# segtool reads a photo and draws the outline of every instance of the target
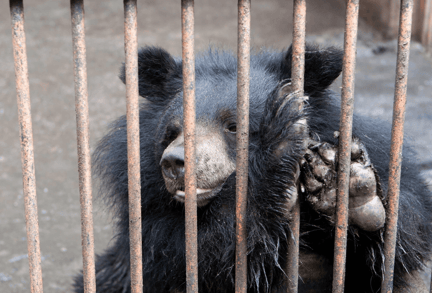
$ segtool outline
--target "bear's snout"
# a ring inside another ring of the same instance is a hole
[[[196,140],[195,144],[196,150],[196,182],[197,206],[203,206],[207,204],[218,194],[227,178],[235,171],[235,161],[230,158],[228,154],[228,147],[221,132],[214,128],[212,128],[207,125],[200,125],[198,122],[196,130]],[[184,202],[185,198],[185,174],[184,133],[180,132],[176,138],[167,146],[163,153],[159,162],[161,171],[167,191],[172,194],[173,198],[178,201]]]

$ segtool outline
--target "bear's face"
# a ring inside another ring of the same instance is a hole
[[[237,59],[229,53],[216,51],[197,59],[195,70],[196,74],[195,88],[196,94],[196,162],[197,190],[197,204],[201,207],[206,205],[218,194],[227,178],[235,171],[236,151]],[[176,201],[184,202],[185,197],[184,168],[184,141],[182,75],[182,60],[176,60],[168,53],[161,48],[145,47],[138,54],[139,94],[147,100],[160,118],[155,133],[155,156],[167,190]],[[264,116],[266,102],[276,95],[280,95],[280,89],[290,83],[292,54],[290,48],[287,52],[259,55],[255,55],[251,61],[250,76],[249,140],[251,149],[261,144],[262,134],[257,133],[271,126],[261,125],[266,120]],[[310,46],[305,57],[305,92],[310,95],[325,90],[340,73],[341,53],[337,50],[316,51]],[[120,77],[124,80],[124,68]]]
[[[236,157],[236,77],[232,76],[226,76],[221,80],[211,80],[199,77],[196,81],[196,168],[197,190],[197,205],[201,207],[207,204],[218,194],[227,178],[235,171]],[[185,198],[184,171],[184,139],[182,93],[179,93],[167,107],[161,120],[158,141],[158,145],[160,157],[160,169],[167,189],[176,201],[184,202]],[[253,139],[267,96],[273,93],[268,88],[276,87],[277,82],[268,78],[252,78],[251,93],[251,98],[255,107],[251,107],[252,115],[251,139]],[[258,77],[258,73],[251,75]]]

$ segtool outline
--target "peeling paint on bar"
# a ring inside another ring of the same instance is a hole
[[[16,81],[17,100],[21,149],[21,156],[23,180],[23,188],[26,224],[28,257],[29,261],[30,285],[32,293],[39,293],[43,292],[43,287],[41,263],[37,202],[33,140],[31,114],[31,110],[26,47],[26,41],[24,27],[24,9],[22,0],[10,0],[10,9],[12,24],[12,39]]]
[[[393,281],[396,243],[399,200],[403,139],[404,133],[403,133],[405,117],[406,94],[407,90],[408,70],[411,33],[413,6],[413,0],[402,0],[401,4],[398,42],[397,63],[393,115],[390,156],[388,192],[387,196],[388,204],[386,214],[386,223],[384,240],[385,270],[381,286],[381,292],[390,293],[393,289]]]
[[[195,105],[195,65],[194,42],[194,0],[182,0],[181,4],[182,10],[182,56],[183,64],[182,68],[183,78],[183,97],[184,119],[184,140],[185,162],[185,205],[186,261],[186,285],[188,293],[198,293],[198,259],[197,236],[197,212],[196,189],[196,168],[195,135],[195,124],[196,120]]]
[[[248,179],[248,158],[249,136],[249,97],[250,75],[250,34],[251,12],[251,0],[238,0],[238,29],[237,84],[237,116],[236,149],[236,249],[235,272],[235,291],[238,293],[246,293],[247,289],[247,240],[246,217],[247,201]]]
[[[306,0],[294,0],[293,18],[294,22],[293,31],[292,58],[291,80],[294,91],[298,91],[301,96],[304,94],[304,76],[305,54],[305,41],[306,19]],[[291,227],[292,234],[288,242],[288,255],[286,269],[288,281],[287,284],[287,292],[294,293],[298,292],[298,279],[299,257],[299,246],[300,224],[300,207],[299,200],[298,197],[292,211],[292,219],[290,227]]]
[[[351,151],[352,129],[354,102],[354,87],[356,54],[356,47],[358,26],[359,4],[359,0],[347,0],[344,52],[341,103],[341,110],[340,123],[338,181],[335,233],[334,259],[333,266],[333,280],[332,287],[333,293],[344,293],[345,272],[348,217],[349,188]]]
[[[88,102],[87,77],[85,37],[85,28],[84,7],[83,0],[71,0],[72,37],[73,43],[75,94],[75,100],[77,127],[77,140],[78,160],[79,180],[81,213],[81,237],[83,261],[83,274],[84,292],[96,292],[95,271],[94,242],[92,207],[91,163],[89,140],[89,125]]]
[[[126,85],[127,107],[127,143],[128,165],[129,222],[130,244],[131,278],[131,293],[141,293],[143,289],[142,260],[142,237],[141,200],[140,167],[140,147],[139,124],[138,63],[137,26],[137,0],[124,0],[125,50]]]

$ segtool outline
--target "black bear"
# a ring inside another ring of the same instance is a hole
[[[291,235],[290,225],[292,204],[298,197],[301,205],[300,267],[299,292],[331,292],[337,159],[337,136],[335,132],[339,127],[340,107],[338,97],[327,88],[341,74],[343,53],[338,49],[307,46],[305,58],[305,97],[300,97],[290,85],[292,51],[276,52],[262,50],[251,55],[249,177],[247,211],[248,292],[286,292],[284,281],[288,239]],[[139,93],[145,100],[140,109],[143,276],[144,292],[185,292],[185,283],[184,170],[182,82],[182,62],[160,48],[146,47],[139,51]],[[231,53],[211,49],[196,58],[196,121],[199,292],[234,292],[235,228],[236,91],[237,59]],[[351,172],[349,229],[345,292],[379,292],[384,261],[383,242],[390,139],[390,130],[387,124],[367,118],[354,116]],[[102,180],[101,191],[115,218],[116,234],[114,242],[96,261],[97,292],[130,292],[130,279],[126,118],[122,117],[112,124],[110,132],[101,140],[93,156],[96,173]],[[417,275],[429,259],[432,237],[432,206],[430,193],[420,177],[411,152],[407,145],[404,150],[394,283],[399,292],[419,292]],[[83,292],[83,280],[81,275],[75,278],[74,292]],[[120,76],[124,82],[124,67]]]

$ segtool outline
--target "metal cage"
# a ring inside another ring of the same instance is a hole
[[[33,143],[23,4],[23,0],[9,0],[12,22],[12,34],[21,143],[22,166],[31,288],[31,292],[43,292],[36,191]],[[85,292],[96,292],[92,207],[90,152],[88,130],[89,126],[84,13],[83,0],[71,0],[71,10],[74,63],[79,177],[81,200],[81,216],[83,268]],[[132,292],[142,292],[142,255],[139,132],[137,48],[137,0],[124,0],[124,11],[126,67],[127,124],[131,260],[131,282]],[[349,0],[346,4],[346,20],[343,67],[343,76],[339,155],[337,211],[333,280],[333,292],[344,292],[344,283],[347,232],[348,220],[348,193],[353,112],[355,59],[359,6],[359,0]],[[236,292],[246,292],[247,285],[246,240],[246,196],[248,173],[249,89],[251,0],[238,0],[238,33],[237,148],[236,215],[237,219],[235,284]],[[198,292],[197,237],[197,221],[195,163],[195,119],[194,0],[182,0],[183,87],[184,98],[185,152],[186,182],[186,220],[187,292]],[[385,234],[385,274],[382,281],[382,292],[392,292],[398,210],[399,189],[407,81],[408,62],[413,6],[413,0],[403,0],[401,4],[393,119],[387,214]],[[292,81],[295,91],[303,92],[305,41],[306,0],[294,0],[293,52]],[[289,253],[286,271],[289,292],[297,292],[298,283],[299,241],[299,205],[297,201],[292,224],[293,236],[289,243]]]

